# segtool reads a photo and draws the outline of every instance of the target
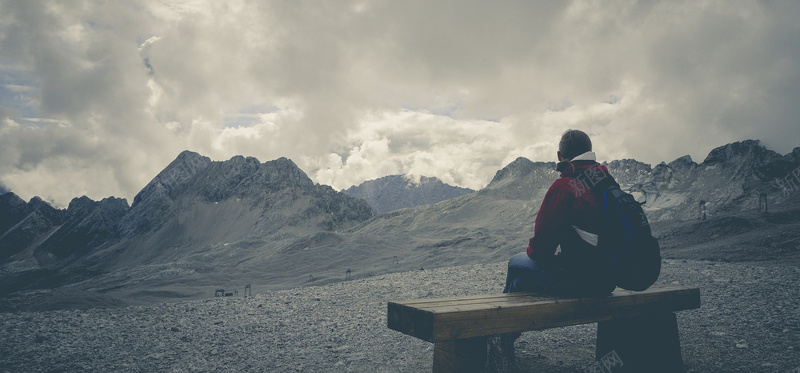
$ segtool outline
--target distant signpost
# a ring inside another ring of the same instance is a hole
[[[706,201],[702,200],[701,200],[699,204],[699,218],[703,220],[706,220],[706,216],[707,210],[706,205]]]
[[[768,213],[767,197],[767,193],[761,193],[759,196],[759,211],[766,213]]]

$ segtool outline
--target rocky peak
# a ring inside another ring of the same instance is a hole
[[[121,211],[119,210],[127,211],[130,207],[128,204],[127,199],[123,198],[117,198],[112,196],[112,197],[103,198],[98,204],[99,207],[105,210],[116,211]]]
[[[22,208],[23,206],[27,206],[26,202],[14,193],[12,192],[7,192],[7,193],[0,195],[0,207],[4,208],[8,207],[15,208]]]
[[[307,191],[315,185],[312,180],[293,162],[285,157],[261,163],[256,158],[237,156],[227,161],[221,162],[213,162],[196,178],[200,188],[197,192],[203,198],[211,202],[217,202],[232,197],[258,199],[266,192],[281,190],[287,188],[297,188]]]
[[[105,198],[100,201],[95,201],[86,196],[84,196],[73,199],[68,206],[66,213],[65,220],[78,218],[82,219],[97,211],[121,212],[124,214],[129,208],[127,200],[123,198],[109,197]]]
[[[703,162],[704,165],[710,165],[726,161],[734,157],[738,157],[745,154],[752,152],[754,148],[759,147],[759,141],[755,140],[745,140],[747,141],[731,143],[712,149],[711,151]]]
[[[127,200],[113,197],[105,198],[99,202],[84,196],[72,200],[69,205],[58,229],[43,242],[35,251],[36,255],[42,263],[51,262],[53,258],[62,259],[72,256],[79,257],[90,252],[97,247],[112,243],[114,238],[118,237],[118,225],[129,209]]]
[[[74,198],[69,204],[67,208],[66,217],[67,219],[73,216],[87,216],[98,203],[86,196],[83,196],[78,198]]]
[[[18,202],[13,196],[8,196],[6,202],[10,202],[8,206],[15,206],[18,210],[14,210],[11,214],[7,215],[5,211],[1,211],[3,216],[8,216],[10,218],[2,224],[7,226],[5,231],[0,233],[0,262],[7,259],[31,246],[39,237],[52,231],[61,221],[64,215],[64,210],[60,210],[53,207],[49,204],[38,197],[32,198],[22,209]]]
[[[449,185],[444,183],[437,178],[433,177],[420,176],[418,180],[413,180],[409,177],[404,175],[390,175],[376,179],[366,181],[357,186],[353,186],[342,192],[348,195],[365,200],[377,213],[383,213],[401,209],[436,203],[445,200],[473,192],[473,190]]]
[[[634,159],[624,159],[620,160],[615,160],[608,163],[605,163],[611,174],[620,184],[636,184],[645,182],[651,174],[652,170],[651,166],[646,163],[640,162]]]
[[[309,187],[313,185],[313,183],[304,171],[302,171],[292,160],[282,157],[275,160],[263,163],[262,171],[268,176],[269,183],[278,183],[286,185]]]
[[[289,159],[282,158],[262,163],[253,157],[235,156],[225,161],[213,161],[190,152],[183,152],[180,157],[154,179],[140,194],[121,224],[122,236],[131,237],[161,230],[169,222],[176,222],[175,218],[187,210],[202,209],[210,205],[231,206],[224,203],[235,199],[235,203],[242,202],[245,209],[259,212],[248,215],[250,220],[242,225],[264,223],[264,232],[278,229],[280,225],[274,221],[266,223],[279,209],[286,208],[305,196],[310,196],[312,200],[317,199],[328,200],[326,188],[333,194],[338,194],[328,187],[316,186],[310,178]],[[326,203],[318,202],[323,206],[314,210],[327,211]],[[288,219],[282,215],[274,218],[282,221]],[[361,201],[369,212],[371,217],[371,211],[365,202]],[[306,218],[292,217],[299,222]],[[330,197],[336,199],[343,196]],[[315,213],[309,212],[309,217]]]
[[[57,209],[37,196],[35,196],[28,202],[27,207],[30,213],[26,219],[38,220],[37,225],[41,227],[46,225],[53,226],[59,223],[63,217],[65,212],[64,210]]]
[[[541,198],[552,183],[555,180],[559,177],[555,162],[533,162],[525,158],[520,157],[515,160],[497,172],[491,182],[484,188],[479,191],[478,195],[494,197],[509,200],[537,200]]]
[[[28,207],[32,210],[47,209],[56,209],[53,207],[48,203],[43,200],[39,197],[38,196],[34,196],[28,203]]]
[[[777,153],[761,145],[759,140],[744,140],[744,141],[732,143],[713,149],[702,163],[704,165],[712,165],[722,163],[735,163],[741,165],[761,165],[775,161],[782,157]]]
[[[691,155],[685,155],[678,158],[666,165],[673,169],[685,169],[693,167],[698,165],[692,160]]]
[[[713,149],[702,165],[711,166],[720,165],[727,169],[733,169],[737,172],[727,172],[743,179],[752,179],[756,178],[762,181],[767,181],[785,176],[800,164],[794,157],[795,152],[783,156],[761,145],[759,140],[746,140],[729,144]],[[798,156],[800,151],[796,148]]]
[[[200,171],[206,168],[211,162],[210,158],[202,156],[197,153],[189,151],[184,151],[163,170],[147,185],[135,196],[132,207],[136,206],[146,199],[156,199],[167,198],[171,196],[178,190],[183,187],[186,182]]]
[[[545,172],[549,174],[555,172],[556,162],[534,162],[523,157],[519,157],[497,172],[489,185],[495,184],[510,178],[524,178],[535,172],[538,173]]]
[[[0,237],[10,228],[22,220],[26,215],[30,213],[28,206],[22,199],[12,192],[10,192],[0,195]]]

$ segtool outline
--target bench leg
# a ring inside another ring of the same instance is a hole
[[[482,337],[460,340],[441,342],[436,343],[434,347],[434,357],[433,372],[480,372],[503,373],[515,371],[514,341],[518,338],[520,333],[513,333],[508,335],[498,335],[487,337]]]
[[[618,373],[623,372],[684,372],[678,332],[675,313],[668,312],[638,318],[603,321],[598,323],[596,353],[596,361],[608,372]]]
[[[456,372],[482,372],[486,363],[487,355],[487,337],[478,337],[476,338],[437,342],[434,347],[433,373]]]
[[[510,373],[516,370],[515,348],[514,343],[520,337],[521,333],[508,333],[510,334],[495,335],[488,338],[487,343],[487,360],[485,372],[490,373]]]

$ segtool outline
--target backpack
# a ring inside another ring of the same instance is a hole
[[[576,177],[590,187],[598,203],[604,211],[605,218],[598,236],[597,248],[607,257],[607,274],[618,287],[628,290],[643,291],[650,287],[659,277],[661,266],[660,248],[657,240],[653,237],[649,223],[640,203],[630,194],[621,190],[619,185],[610,174],[598,168],[590,168]]]

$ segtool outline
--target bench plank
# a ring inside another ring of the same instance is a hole
[[[471,304],[480,305],[492,305],[497,304],[499,305],[511,303],[531,303],[531,296],[542,301],[564,299],[555,297],[538,295],[529,293],[513,293],[509,294],[497,294],[476,296],[457,298],[435,298],[414,300],[399,302],[406,306],[427,309],[437,309],[441,307],[452,306],[466,306]]]
[[[608,296],[587,298],[562,298],[525,293],[500,294],[453,298],[425,299],[400,302],[388,302],[388,328],[431,342],[449,341],[490,335],[543,329],[617,319],[633,318],[658,312],[673,312],[700,307],[699,289],[686,287],[659,287],[640,292],[617,290]]]

